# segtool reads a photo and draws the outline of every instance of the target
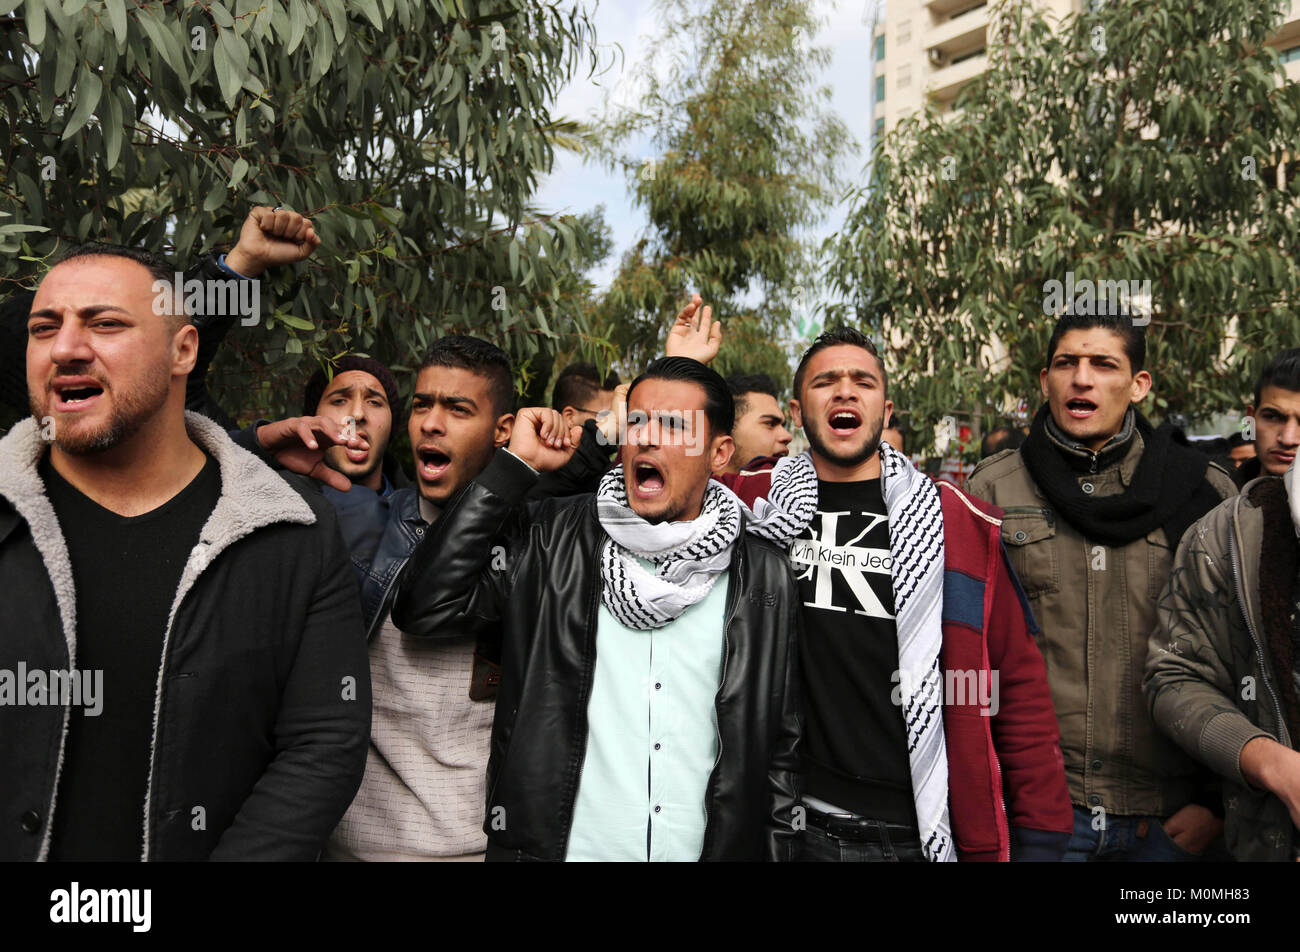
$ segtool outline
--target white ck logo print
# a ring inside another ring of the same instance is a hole
[[[803,604],[810,607],[833,611],[848,611],[850,606],[834,605],[832,580],[834,571],[840,571],[859,604],[853,608],[855,613],[880,618],[893,618],[876,595],[866,577],[868,572],[890,576],[893,557],[888,549],[863,547],[856,544],[888,519],[885,514],[863,513],[872,520],[857,536],[843,544],[836,543],[839,517],[850,514],[846,512],[822,512],[820,516],[820,537],[814,532],[813,539],[796,539],[791,543],[790,556],[792,563],[808,566],[798,575],[799,580],[815,579],[814,600]]]

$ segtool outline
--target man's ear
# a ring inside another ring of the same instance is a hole
[[[1152,386],[1152,379],[1150,375],[1147,371],[1143,370],[1136,374],[1133,380],[1131,395],[1131,402],[1135,404],[1141,402],[1149,392]]]
[[[173,376],[187,377],[196,364],[199,340],[197,330],[192,324],[186,323],[172,335],[172,372]]]
[[[566,428],[581,425],[575,420],[576,412],[575,408],[570,406],[565,406],[561,412],[562,417]]]
[[[515,415],[511,413],[500,415],[496,422],[494,432],[494,447],[499,448],[508,444],[512,434],[515,421]]]
[[[792,422],[795,427],[802,427],[802,420],[801,407],[798,400],[792,398],[789,403],[789,406]]]
[[[725,470],[735,452],[735,445],[731,435],[722,435],[714,439],[710,448],[711,456],[711,472],[719,473]]]
[[[1040,387],[1042,395],[1045,400],[1050,398],[1047,384],[1048,373],[1048,369],[1045,368],[1040,371]]]

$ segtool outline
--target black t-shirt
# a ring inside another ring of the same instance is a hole
[[[56,801],[50,860],[139,861],[143,844],[144,807],[150,763],[157,682],[166,627],[182,572],[220,495],[220,471],[212,457],[188,486],[162,506],[140,516],[124,517],[101,506],[62,479],[46,459],[39,469],[68,547],[76,596],[76,667],[81,671],[101,671],[100,714],[87,716],[84,708],[72,710]]]
[[[892,588],[888,522],[879,478],[855,482],[819,482],[818,512],[807,529],[791,545],[791,559],[798,577],[804,629],[800,652],[806,725],[803,757],[806,794],[853,812],[899,824],[916,825],[904,718],[897,697],[898,648]]]

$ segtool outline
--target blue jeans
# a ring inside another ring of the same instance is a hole
[[[824,830],[811,826],[800,832],[793,859],[796,862],[925,862],[920,840],[915,838],[904,840],[891,839],[887,830],[882,830],[882,843],[855,842],[839,838]]]
[[[1151,816],[1116,816],[1105,814],[1095,816],[1090,810],[1076,805],[1074,809],[1074,830],[1062,862],[1200,862],[1203,856],[1189,852],[1174,842],[1165,831],[1160,818]],[[1094,829],[1094,822],[1101,827],[1104,819],[1104,829]]]

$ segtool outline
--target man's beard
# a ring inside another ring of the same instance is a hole
[[[144,377],[137,387],[119,392],[114,391],[113,409],[108,421],[95,430],[75,432],[84,428],[80,426],[55,426],[55,446],[62,452],[75,456],[91,455],[109,450],[127,441],[142,429],[145,424],[164,407],[170,394],[170,370],[165,366],[159,366],[157,375]],[[48,414],[48,402],[38,401],[33,395],[29,401],[31,411],[38,421]],[[104,394],[108,395],[108,388],[104,387]]]
[[[816,454],[837,465],[848,467],[856,466],[867,461],[878,453],[884,426],[883,415],[875,420],[873,431],[860,451],[850,453],[846,455],[836,455],[822,438],[821,427],[826,424],[819,422],[813,426],[810,419],[803,427],[810,446]]]

